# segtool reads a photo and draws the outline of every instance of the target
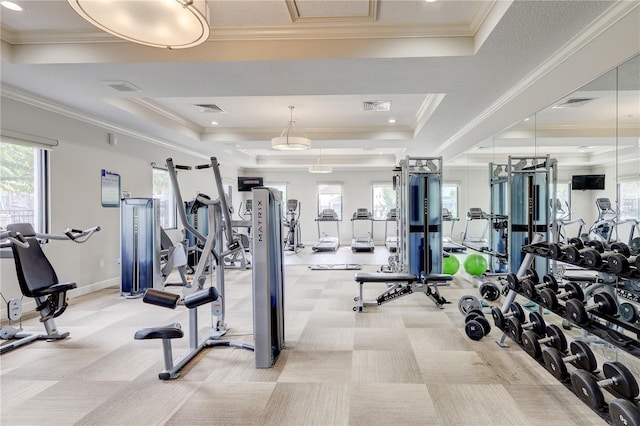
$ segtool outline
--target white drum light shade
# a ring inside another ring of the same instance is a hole
[[[116,36],[132,42],[155,47],[177,49],[193,47],[202,43],[209,37],[210,29],[208,21],[208,8],[205,0],[67,0],[70,6],[83,18],[95,26]]]
[[[289,106],[290,112],[290,120],[288,124],[279,136],[272,138],[271,143],[272,149],[277,150],[283,150],[292,151],[309,149],[311,146],[311,140],[305,136],[293,136],[293,126],[295,122],[293,119],[293,112],[294,106]]]
[[[309,167],[309,173],[332,173],[332,166],[328,165],[316,164]]]
[[[305,150],[310,148],[311,144],[310,139],[303,137],[297,136],[285,135],[283,136],[275,137],[271,139],[272,149],[279,150]]]

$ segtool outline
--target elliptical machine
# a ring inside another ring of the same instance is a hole
[[[299,219],[301,208],[301,203],[295,199],[289,199],[287,202],[287,210],[285,220],[285,224],[288,228],[288,232],[285,239],[284,249],[288,251],[293,251],[296,253],[305,246],[301,242],[301,235]]]

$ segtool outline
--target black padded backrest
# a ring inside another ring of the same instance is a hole
[[[23,295],[30,297],[34,297],[34,292],[41,289],[46,288],[59,283],[58,278],[53,268],[41,248],[39,241],[34,237],[29,237],[25,240],[29,243],[29,248],[24,248],[12,243],[12,248],[19,284]]]

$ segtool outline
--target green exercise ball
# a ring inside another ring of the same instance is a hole
[[[459,270],[460,264],[459,260],[455,256],[451,255],[443,258],[443,262],[442,273],[444,274],[453,275]]]
[[[488,265],[486,259],[482,255],[478,254],[471,254],[466,257],[463,265],[465,271],[469,274],[473,276],[479,276],[485,273]]]

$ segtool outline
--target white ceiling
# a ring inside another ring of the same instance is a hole
[[[318,157],[337,167],[390,167],[405,155],[444,155],[448,161],[518,120],[529,115],[598,75],[598,66],[571,80],[538,91],[540,96],[501,111],[495,106],[511,94],[515,100],[517,86],[556,55],[585,34],[638,11],[638,2],[584,1],[426,1],[420,0],[209,0],[212,32],[208,42],[191,49],[173,51],[129,44],[104,33],[79,18],[65,0],[14,0],[25,8],[22,13],[0,9],[2,48],[2,95],[101,122],[112,131],[138,135],[207,156],[213,155],[244,168],[305,167],[316,162]],[[297,129],[313,139],[313,150],[291,153],[270,150],[270,138],[278,136],[289,120],[291,104]],[[389,112],[363,111],[363,101],[391,100]],[[136,92],[118,92],[104,82],[127,82],[141,89]],[[216,104],[224,113],[205,112],[194,104]]]

